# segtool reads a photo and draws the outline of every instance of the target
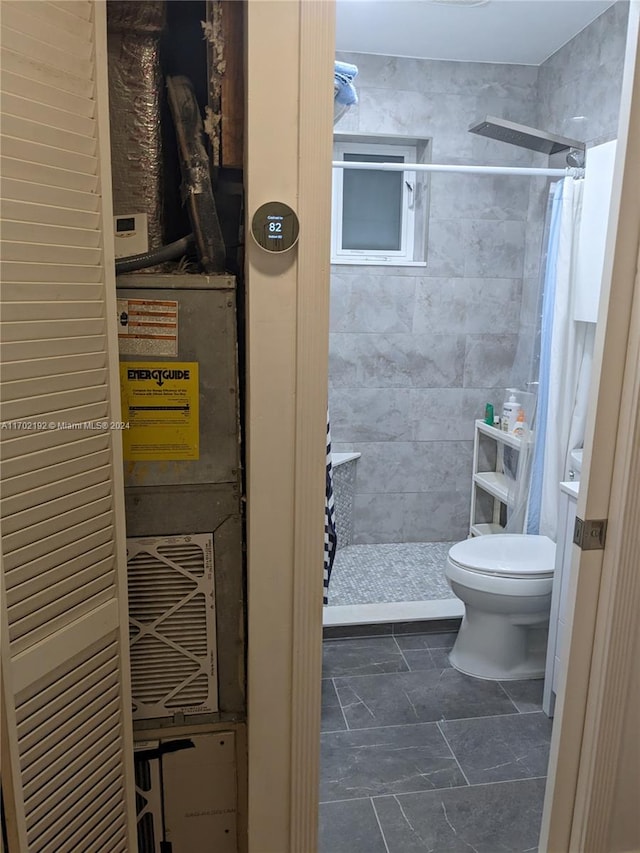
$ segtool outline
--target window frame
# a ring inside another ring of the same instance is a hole
[[[352,263],[391,265],[415,264],[414,256],[416,189],[416,170],[406,170],[401,172],[402,178],[401,235],[400,250],[396,251],[368,249],[346,249],[342,247],[343,219],[343,181],[344,169],[337,168],[333,170],[332,189],[332,229],[331,262],[335,264]],[[405,163],[417,163],[417,146],[408,142],[401,144],[365,141],[349,141],[341,140],[334,142],[334,160],[344,160],[346,154],[403,157]]]

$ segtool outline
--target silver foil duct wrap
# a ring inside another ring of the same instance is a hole
[[[111,0],[107,5],[108,25],[108,62],[110,97],[111,144],[114,215],[146,213],[148,217],[149,248],[158,248],[163,242],[163,177],[161,118],[161,109],[164,87],[159,58],[159,42],[165,19],[165,0]]]

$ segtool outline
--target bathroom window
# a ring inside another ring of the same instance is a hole
[[[416,210],[423,207],[424,181],[417,183],[416,171],[402,171],[335,169],[333,173],[332,263],[352,263],[401,265],[416,263]],[[342,140],[334,144],[334,159],[352,162],[391,163],[418,163],[418,146]]]

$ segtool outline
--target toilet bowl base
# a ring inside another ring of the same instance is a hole
[[[464,617],[455,644],[449,655],[451,666],[463,674],[487,680],[499,681],[540,679],[544,677],[545,671],[548,624],[545,620],[534,626],[514,624],[502,615],[481,612],[466,605]]]
[[[507,673],[496,670],[492,673],[483,666],[479,671],[478,667],[472,667],[472,669],[467,669],[457,661],[456,657],[452,651],[449,655],[449,660],[452,667],[461,673],[473,677],[491,681],[530,680],[543,679],[545,675],[544,661],[541,663],[532,661],[527,665],[512,670]]]

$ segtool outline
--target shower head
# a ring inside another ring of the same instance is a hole
[[[493,116],[487,116],[483,119],[475,122],[468,128],[470,132],[549,155],[569,149],[575,149],[583,153],[585,146],[581,141],[559,136]]]
[[[585,153],[584,149],[571,148],[566,156],[566,162],[569,167],[578,168],[584,168],[585,164]]]

